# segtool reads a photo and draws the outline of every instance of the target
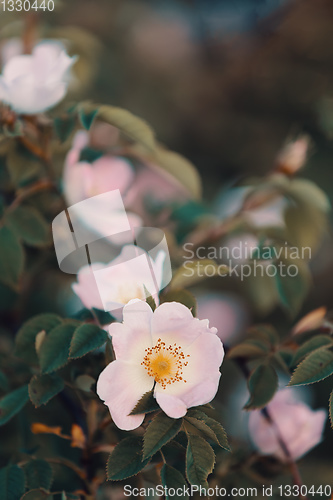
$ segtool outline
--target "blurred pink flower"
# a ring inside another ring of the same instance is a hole
[[[68,56],[62,44],[54,41],[40,43],[34,47],[31,55],[15,55],[19,47],[11,46],[13,55],[11,58],[9,51],[4,53],[6,62],[4,65],[2,75],[0,75],[0,100],[11,106],[14,111],[23,114],[34,114],[43,112],[53,107],[57,104],[65,97],[69,82],[69,71],[71,67],[75,62],[77,58]]]
[[[279,443],[278,436],[279,434],[288,449],[292,459],[297,460],[321,442],[324,428],[327,416],[327,412],[323,409],[317,410],[313,410],[306,404],[296,399],[292,389],[283,389],[278,392],[267,407],[270,415],[274,421],[275,425],[273,426],[267,421],[260,411],[251,411],[249,419],[249,432],[254,443],[261,453],[267,455],[273,455],[283,461],[288,461],[288,458]]]
[[[159,252],[154,260],[140,248],[133,245],[125,245],[122,249],[121,253],[117,257],[107,264],[95,263],[90,266],[85,266],[80,269],[77,278],[78,282],[72,285],[73,290],[80,299],[85,307],[89,309],[93,308],[110,311],[114,314],[117,319],[121,319],[121,310],[131,299],[141,299],[145,300],[146,296],[145,287],[152,295],[158,305],[158,293],[162,284],[165,255],[163,251]],[[149,259],[151,267],[154,277],[147,275],[146,259]],[[144,259],[142,267],[138,264],[137,253]]]
[[[222,343],[216,334],[216,328],[209,328],[209,320],[199,320],[193,317],[189,309],[177,302],[165,303],[161,305],[153,312],[145,301],[133,300],[123,308],[123,323],[112,323],[109,330],[111,336],[116,359],[106,367],[100,375],[97,384],[97,393],[109,408],[113,420],[120,429],[131,430],[140,426],[146,415],[130,415],[131,411],[146,392],[154,389],[154,397],[161,408],[170,418],[179,418],[185,415],[188,408],[210,402],[217,392],[220,376],[219,368],[223,360],[224,352]]]
[[[207,318],[211,324],[215,325],[218,331],[217,334],[223,343],[227,343],[231,345],[237,341],[245,330],[247,326],[248,318],[248,314],[245,305],[241,299],[235,295],[219,293],[208,293],[208,294],[197,297],[197,315],[199,319]]]

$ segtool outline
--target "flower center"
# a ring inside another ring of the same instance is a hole
[[[145,349],[145,355],[141,365],[143,365],[147,371],[149,376],[152,376],[158,384],[159,383],[165,389],[168,383],[170,384],[181,381],[186,382],[183,377],[183,368],[187,366],[188,362],[185,360],[191,355],[185,355],[181,349],[176,343],[168,346],[159,338],[157,344],[153,347]]]

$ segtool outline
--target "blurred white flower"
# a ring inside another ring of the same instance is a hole
[[[142,249],[133,245],[125,245],[121,251],[120,255],[107,264],[97,263],[81,268],[77,276],[78,282],[72,285],[73,290],[80,299],[86,308],[90,309],[94,308],[111,311],[117,319],[122,317],[121,310],[131,299],[141,299],[145,300],[146,296],[145,288],[153,296],[156,303],[158,304],[158,293],[162,287],[164,262],[166,257],[164,251],[159,251],[154,260]]]
[[[294,174],[302,168],[306,162],[308,154],[310,141],[307,135],[302,135],[297,140],[287,143],[283,149],[282,149],[277,158],[277,167],[278,171],[282,172],[288,175]]]
[[[278,392],[273,399],[267,406],[270,415],[274,422],[274,426],[270,424],[259,410],[251,411],[249,419],[249,430],[252,440],[261,453],[267,455],[273,455],[283,461],[289,461],[279,442],[279,436],[281,437],[287,448],[290,454],[291,459],[296,460],[305,454],[321,442],[324,428],[327,416],[327,413],[325,409],[313,410],[306,404],[297,400],[294,396],[294,390],[286,388]]]
[[[76,57],[72,57],[68,56],[61,43],[53,41],[47,41],[36,45],[30,55],[16,55],[8,59],[4,65],[2,73],[0,76],[0,100],[11,106],[14,111],[21,114],[34,114],[43,112],[53,107],[57,104],[65,97],[69,82],[69,71],[71,67],[76,61]]]

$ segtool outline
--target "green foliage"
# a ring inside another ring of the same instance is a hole
[[[38,159],[29,153],[24,147],[17,145],[13,145],[9,150],[6,158],[7,166],[10,176],[12,181],[15,186],[22,186],[35,179],[40,175],[41,171],[41,165]]]
[[[41,346],[39,352],[40,365],[42,373],[51,373],[57,370],[63,366],[68,362],[71,342],[73,334],[76,328],[76,325],[69,323],[63,323],[52,329],[46,337]]]
[[[39,488],[35,489],[33,489],[27,492],[22,496],[21,500],[51,500],[55,497],[54,496],[43,489]]]
[[[230,452],[230,447],[228,441],[227,435],[222,425],[214,419],[208,416],[202,411],[198,409],[190,409],[184,418],[184,420],[189,422],[190,424],[201,432],[209,439],[219,446]],[[187,431],[191,433],[191,432],[187,427]]]
[[[333,389],[330,395],[329,402],[329,416],[332,429],[333,429]]]
[[[43,459],[33,459],[28,462],[23,468],[26,479],[26,485],[29,490],[41,488],[49,490],[51,486],[53,478],[53,471],[51,465]]]
[[[328,346],[333,344],[333,340],[330,336],[326,335],[316,335],[301,345],[295,354],[293,358],[292,363],[294,365],[298,364],[303,358],[313,351],[319,348],[324,346]]]
[[[325,346],[320,348],[319,348],[312,352],[299,364],[295,370],[289,383],[290,386],[297,385],[305,385],[317,382],[326,378],[333,373],[333,352]]]
[[[292,265],[297,265],[298,271],[295,276],[282,276],[280,272],[276,272],[275,280],[281,303],[291,316],[295,316],[299,311],[308,292],[310,284],[310,273],[306,263],[301,261],[295,262],[297,261],[291,259],[283,263],[287,266]]]
[[[25,490],[25,479],[23,470],[19,466],[15,465],[8,465],[8,466],[0,470],[0,496],[1,500],[20,500]]]
[[[267,348],[267,344],[260,341],[254,340],[247,340],[233,347],[228,351],[227,356],[230,359],[240,358],[249,359],[259,358],[267,355],[268,350]]]
[[[5,396],[0,400],[0,425],[3,425],[9,421],[13,417],[20,412],[25,405],[29,399],[28,387],[29,386],[25,385],[11,392]]]
[[[150,458],[143,459],[142,454],[143,441],[141,437],[136,436],[132,436],[122,440],[115,448],[113,452],[110,454],[107,465],[107,476],[108,480],[114,480],[112,481],[122,480],[135,475],[143,469],[149,462]]]
[[[188,443],[186,453],[186,473],[188,481],[193,485],[200,486],[204,488],[208,488],[207,477],[213,470],[215,462],[215,455],[213,450],[206,440],[200,436],[194,435],[188,435]]]
[[[37,334],[44,330],[47,334],[55,327],[62,323],[62,321],[60,317],[54,314],[40,314],[32,318],[22,325],[18,332],[15,341],[16,347],[15,351],[17,356],[33,364],[38,364],[38,359],[35,347],[35,343]]]
[[[23,272],[24,260],[24,255],[22,246],[17,236],[13,230],[5,225],[0,228],[0,278],[3,283],[11,287],[16,288],[21,274]]]
[[[178,302],[184,305],[190,309],[194,317],[197,315],[197,303],[196,299],[193,294],[186,290],[180,289],[175,289],[166,293],[161,296],[161,303],[168,302],[174,302],[172,301]]]
[[[218,266],[213,260],[207,259],[203,259],[201,260],[189,261],[182,265],[173,275],[172,281],[169,286],[171,290],[185,288],[189,286],[193,286],[203,280],[215,276],[222,275],[222,271],[226,276],[228,273],[228,267],[223,265]]]
[[[129,415],[133,415],[149,413],[160,409],[153,394],[155,390],[152,390],[145,393],[138,402],[134,408]]]
[[[151,457],[163,446],[177,435],[181,428],[182,424],[182,419],[174,419],[169,417],[162,412],[157,414],[147,428],[144,435],[143,456],[144,459]]]
[[[252,372],[248,381],[248,386],[250,393],[250,397],[248,401],[244,407],[244,409],[249,410],[258,409],[264,407],[273,397],[278,387],[278,378],[276,372],[272,366],[265,364],[261,364]]]
[[[179,489],[184,490],[187,486],[186,480],[180,472],[174,468],[166,464],[164,464],[161,470],[161,477],[162,485],[169,490],[172,488],[176,490]],[[186,494],[183,495],[173,496],[166,495],[166,500],[170,500],[176,498],[181,498],[185,500],[189,500],[189,496]]]
[[[35,208],[24,205],[16,207],[15,210],[9,212],[6,217],[8,225],[16,234],[18,238],[22,240],[25,243],[32,246],[42,246],[50,243],[50,227],[40,213]]]
[[[98,112],[98,108],[95,109],[81,108],[79,110],[79,117],[81,122],[83,126],[86,130],[89,130]]]
[[[54,123],[54,128],[57,136],[61,142],[65,142],[70,136],[74,129],[76,124],[76,118],[75,114],[70,114],[55,118]]]
[[[37,407],[47,403],[55,396],[64,389],[64,383],[63,379],[56,374],[45,374],[43,375],[37,375],[33,376],[29,384],[29,394],[31,402]]]
[[[92,324],[84,324],[75,329],[70,345],[70,357],[73,359],[78,358],[84,356],[90,352],[102,346],[106,341],[108,337],[107,333],[103,330],[97,326]]]

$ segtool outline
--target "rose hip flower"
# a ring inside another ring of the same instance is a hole
[[[285,462],[289,459],[279,443],[278,435],[281,437],[286,446],[289,451],[291,459],[296,460],[305,454],[321,442],[324,428],[327,416],[327,412],[323,409],[313,411],[306,403],[296,400],[291,389],[285,389],[278,392],[271,402],[267,406],[270,415],[274,421],[274,425],[271,425],[265,418],[260,411],[252,411],[249,418],[249,429],[252,440],[262,454],[269,455],[273,455]]]
[[[142,424],[145,414],[129,415],[144,393],[152,390],[157,402],[163,411],[171,418],[179,418],[185,415],[188,408],[208,403],[213,399],[217,391],[220,377],[219,368],[223,360],[224,352],[222,343],[216,334],[216,328],[209,328],[209,320],[200,320],[193,317],[191,311],[183,305],[176,302],[164,303],[153,311],[145,301],[133,300],[123,308],[123,323],[112,323],[109,329],[116,357],[100,374],[97,384],[97,393],[109,408],[113,421],[122,430],[133,430]]]
[[[82,267],[77,275],[78,282],[72,285],[73,290],[80,299],[86,308],[90,309],[94,308],[113,312],[120,309],[132,299],[146,299],[146,294],[145,287],[153,296],[156,303],[158,303],[158,293],[162,286],[163,274],[163,266],[165,259],[165,253],[161,250],[154,260],[142,249],[133,245],[125,245],[121,251],[120,255],[107,264],[97,263],[87,266]],[[149,261],[154,277],[147,266],[147,258]],[[120,317],[116,313],[115,317]]]
[[[62,43],[52,42],[43,42],[35,46],[31,55],[18,55],[10,58],[4,66],[2,75],[0,75],[0,99],[12,107],[13,110],[21,114],[34,114],[43,112],[53,107],[63,99],[67,91],[69,80],[69,70],[76,60],[76,57],[69,57],[65,51]]]

